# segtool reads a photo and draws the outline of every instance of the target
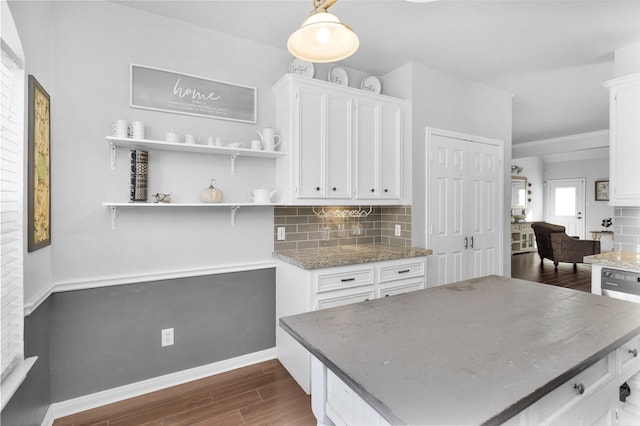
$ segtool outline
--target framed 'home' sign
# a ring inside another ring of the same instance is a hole
[[[130,107],[212,118],[251,123],[257,123],[257,88],[245,86],[162,69],[131,64],[130,73],[131,90],[130,95]]]

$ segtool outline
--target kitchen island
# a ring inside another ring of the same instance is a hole
[[[597,420],[598,424],[613,424],[620,408],[620,386],[640,371],[638,352],[640,345],[640,310],[636,304],[537,283],[496,276],[489,276],[405,294],[281,318],[279,325],[312,354],[312,405],[319,424],[502,424],[564,424]]]

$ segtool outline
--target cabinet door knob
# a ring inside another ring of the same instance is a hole
[[[335,191],[338,189],[335,187],[333,187],[332,190]]]
[[[318,186],[314,189],[316,189],[316,191],[320,191],[320,187]]]
[[[386,194],[388,191],[388,189],[385,188],[384,191]]]
[[[574,388],[577,392],[578,395],[582,395],[584,393],[585,389],[584,385],[581,383],[577,384],[574,384]]]
[[[633,355],[633,357],[637,357],[638,353],[637,349],[629,349],[628,352],[629,353]]]
[[[374,191],[375,193],[375,189],[373,187],[370,191],[373,193]]]

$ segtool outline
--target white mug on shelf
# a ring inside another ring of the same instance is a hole
[[[199,138],[191,134],[185,134],[184,136],[184,140],[186,144],[196,144],[199,142]]]
[[[172,129],[166,134],[166,141],[172,143],[179,143],[181,142],[181,138],[179,134]]]
[[[251,149],[256,150],[261,150],[263,146],[263,145],[262,141],[258,140],[251,140]]]
[[[128,127],[128,134],[129,138],[138,139],[145,139],[145,127],[143,122],[139,121],[133,121]]]
[[[121,138],[127,138],[128,136],[128,124],[127,120],[116,120],[112,122],[112,134],[114,137]]]

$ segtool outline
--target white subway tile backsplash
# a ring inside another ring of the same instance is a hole
[[[640,215],[640,207],[622,207],[621,210],[621,216],[632,216],[639,217]]]
[[[622,228],[620,233],[624,235],[640,235],[640,227],[636,226],[623,226],[620,228]]]
[[[613,227],[614,235],[614,250],[629,252],[640,253],[640,207],[614,207]]]
[[[639,244],[640,242],[640,236],[636,235],[635,235],[616,234],[614,238],[617,243],[628,244]]]
[[[617,226],[640,226],[640,217],[626,216],[617,216],[616,218],[615,216],[613,223]]]

